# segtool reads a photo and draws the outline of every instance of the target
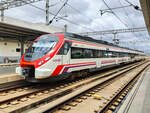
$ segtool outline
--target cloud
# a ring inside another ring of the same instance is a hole
[[[145,24],[142,12],[136,10],[132,7],[125,8],[113,10],[121,20],[121,21],[115,17],[116,16],[111,13],[105,13],[105,14],[101,16],[99,10],[106,9],[107,9],[106,5],[101,1],[103,0],[69,0],[68,5],[69,3],[72,7],[66,5],[66,7],[62,9],[60,13],[59,12],[58,17],[64,17],[65,15],[69,16],[64,18],[68,20],[72,22],[71,23],[64,20],[53,21],[52,25],[58,26],[59,27],[63,27],[66,23],[68,26],[68,31],[71,32],[78,33],[92,31],[100,31],[105,30],[120,29],[137,27],[141,27],[145,26]],[[41,22],[45,23],[45,13],[43,10],[45,9],[45,1],[40,1],[42,2],[37,2],[32,5],[34,5],[41,8],[42,10],[35,8],[34,7],[30,5],[26,5],[21,7],[9,9],[10,10],[5,11],[5,15],[8,16],[31,22],[37,23],[41,23]],[[143,37],[149,38],[149,36],[148,32],[135,32],[137,33],[132,33],[118,34],[116,37],[122,41],[130,41],[137,40],[141,41],[145,38]],[[117,7],[129,5],[125,0],[105,0],[108,5],[112,8]],[[54,1],[50,1],[50,5],[55,4],[57,4],[55,6],[51,7],[50,8],[50,12],[54,14],[56,14],[65,1],[66,0],[52,0]],[[140,50],[148,51],[150,52],[149,46],[144,46],[143,43],[138,43],[135,48],[142,49]],[[103,37],[103,39],[108,41],[112,41],[113,37],[113,35],[108,35],[104,36],[92,36],[98,39],[102,37]],[[136,5],[140,6],[139,0],[132,0],[131,2]],[[124,46],[129,46],[133,48],[133,44],[121,44]],[[51,20],[53,17],[53,15],[50,15]]]

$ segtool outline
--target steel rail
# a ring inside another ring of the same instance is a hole
[[[95,83],[89,84],[85,87],[87,88],[83,87],[78,90],[74,91],[74,92],[64,96],[63,97],[51,102],[40,107],[35,109],[36,110],[32,110],[31,112],[28,113],[45,113],[53,111],[53,109],[60,108],[58,107],[64,104],[72,99],[77,97],[77,96],[81,95],[86,92],[105,82],[110,80],[106,80],[106,81],[100,83],[99,81],[93,82]],[[137,74],[137,75],[141,73],[143,69],[145,69],[149,64],[149,63],[145,65],[147,66],[143,66],[143,67]],[[113,77],[109,79],[112,80],[114,78],[116,78],[116,76]],[[99,111],[101,112],[99,113],[103,113],[104,110],[101,111],[103,112]],[[118,93],[117,95],[119,95]],[[134,80],[134,77],[133,78]]]
[[[106,73],[102,76],[98,76],[89,80],[88,79],[85,83],[85,80],[81,81],[83,80],[77,81],[77,83],[70,83],[69,82],[70,86],[66,87],[66,84],[63,88],[63,89],[61,89],[62,87],[61,86],[57,87],[55,91],[50,90],[53,88],[45,88],[40,90],[34,91],[36,92],[32,91],[30,93],[26,93],[24,96],[24,94],[17,97],[9,98],[6,100],[1,101],[1,105],[5,103],[6,103],[6,105],[8,100],[10,104],[11,103],[10,101],[21,100],[21,98],[25,97],[26,95],[26,99],[27,98],[33,95],[34,93],[34,96],[38,96],[39,95],[37,94],[45,91],[52,92],[52,95],[47,95],[47,97],[44,97],[36,101],[29,103],[32,105],[30,106],[36,105],[43,102],[44,100],[45,102],[48,98],[48,100],[52,100],[55,96],[56,99],[56,97],[61,95],[62,96],[67,94],[65,93],[69,93],[73,91],[73,90],[78,88],[82,86],[90,83],[94,81],[97,81],[99,79],[105,79],[105,76],[110,77],[110,75],[119,72],[117,71],[121,71],[118,73],[121,73],[122,71],[122,73],[126,71],[123,69],[127,68],[128,67],[128,68],[132,65],[128,66],[127,66],[124,68],[122,68],[123,71],[118,70]],[[23,109],[29,108],[29,105],[23,105],[22,103],[22,106],[18,106],[21,108],[12,109],[12,111],[15,111],[13,112],[17,111],[23,107]],[[131,68],[136,67],[138,67],[136,66],[138,65],[134,66]],[[140,64],[137,66],[141,65],[141,63],[137,63]],[[9,107],[8,106],[8,109],[6,108],[8,111]],[[133,65],[135,65],[134,63]],[[130,70],[129,68],[128,70]],[[59,90],[60,88],[61,90]],[[16,104],[17,106],[17,103]]]
[[[41,113],[46,112],[53,109],[69,100],[77,96],[86,91],[87,91],[92,88],[97,86],[98,85],[102,84],[107,81],[111,80],[117,77],[118,76],[119,76],[129,71],[131,71],[131,69],[133,69],[137,67],[137,66],[138,65],[134,66],[129,69],[124,70],[117,73],[111,76],[110,76],[106,78],[108,79],[104,78],[106,80],[101,81],[103,80],[99,80],[93,81],[93,82],[86,85],[86,87],[82,87],[78,90],[76,90],[71,93],[69,93],[69,94],[57,99],[56,100],[49,103],[36,109],[31,111],[30,113],[36,113],[34,112]]]
[[[19,86],[9,87],[5,89],[5,88],[0,90],[0,96],[1,94],[4,95],[3,93],[7,93],[6,96],[4,96],[2,97],[8,99],[6,100],[5,101],[5,102],[9,100],[10,99],[11,100],[27,95],[28,95],[41,91],[43,91],[38,89],[35,91],[36,90],[32,91],[32,86],[34,85],[34,87],[35,87],[34,83],[33,85],[31,84],[28,85],[30,86],[26,85],[28,86],[24,85],[26,86]],[[130,64],[132,65],[128,65],[124,67],[122,67],[118,69],[112,70],[114,71],[110,70],[111,71],[101,73],[101,76],[96,76],[98,75],[93,76],[89,76],[89,77],[84,79],[84,80],[87,79],[91,79],[91,81],[90,82],[97,79],[108,76],[110,76],[110,75],[125,69],[130,68],[128,67],[136,65],[134,64]],[[16,94],[14,95],[15,92],[12,94],[8,92],[15,91],[18,93],[20,92],[17,92],[17,89],[24,89],[26,87],[28,87],[28,88],[29,92],[26,92],[24,95],[23,92],[22,94],[23,90],[22,91],[21,94]],[[53,89],[56,87],[58,87],[60,86],[54,86],[53,88],[51,87],[48,88],[51,89],[49,88]],[[1,102],[5,103],[4,102],[4,99],[3,101],[1,100],[0,99],[0,104],[3,104]],[[46,85],[50,85],[52,84],[48,84]],[[45,90],[47,89],[42,89]],[[61,83],[60,85],[62,85]],[[31,86],[31,90],[30,88]],[[38,88],[38,85],[37,86]],[[14,97],[15,95],[15,98]]]

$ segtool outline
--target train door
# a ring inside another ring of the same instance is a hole
[[[98,68],[101,67],[101,62],[99,58],[97,61],[97,66]]]
[[[103,51],[99,50],[97,50],[97,58],[98,56],[97,63],[97,67],[100,68],[101,66],[101,61],[103,53]]]
[[[66,41],[65,42],[63,46],[60,51],[62,56],[61,55],[62,60],[61,58],[62,64],[62,65],[66,64],[70,64],[70,51],[71,43]]]
[[[70,51],[69,53],[70,49],[70,45],[69,42],[65,42],[64,45],[64,55],[62,56],[63,58],[62,57],[63,61],[62,59],[63,63],[64,64],[70,64]]]

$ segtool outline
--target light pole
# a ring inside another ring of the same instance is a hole
[[[50,24],[49,23],[49,0],[46,0],[46,25]]]
[[[3,23],[4,19],[4,9],[2,7],[1,12],[1,20]]]

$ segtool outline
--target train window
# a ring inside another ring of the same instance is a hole
[[[93,58],[99,58],[101,57],[97,55],[99,55],[99,51],[97,50],[92,50],[93,52]]]
[[[58,55],[67,55],[68,52],[71,45],[69,42],[65,42],[63,46],[61,47],[63,48],[60,48]]]
[[[112,56],[110,56],[114,58],[118,57],[118,53],[117,52],[113,52],[112,50]]]
[[[124,57],[127,57],[129,55],[126,53],[124,53]]]
[[[107,51],[107,57],[111,58],[113,55],[111,51]]]
[[[99,54],[98,57],[100,55],[101,58],[114,58],[119,56],[119,53],[111,51],[107,51],[101,50],[100,52],[99,50]]]
[[[83,58],[83,49],[81,48],[71,48],[71,58],[75,59],[78,58]]]
[[[108,56],[106,51],[102,51],[102,56],[103,58],[107,58]]]
[[[84,58],[94,58],[93,51],[90,49],[84,49],[83,54],[84,54]]]
[[[127,53],[125,53],[119,52],[119,57],[127,57],[131,55],[130,53],[130,55]]]
[[[65,42],[64,47],[64,55],[68,55],[67,54],[69,50],[69,43]]]
[[[20,48],[16,48],[16,52],[20,52]]]
[[[135,58],[135,54],[132,54],[131,52],[130,56],[131,58]]]
[[[98,50],[97,53],[97,58],[104,58],[105,56],[105,54],[103,50]]]
[[[80,58],[112,58],[121,57],[125,57],[129,55],[126,53],[116,52],[112,51],[98,50],[91,49],[77,48],[72,48],[71,51],[71,58],[77,59]],[[134,55],[131,56],[134,57]]]
[[[114,55],[117,57],[119,57],[119,52],[115,52]]]
[[[40,37],[33,42],[30,46],[25,53],[24,58],[26,61],[33,61],[39,59],[45,55],[52,50],[53,50],[53,49],[57,44],[59,40],[59,37],[51,35],[44,35]]]
[[[119,55],[119,57],[124,57],[123,53],[120,52]]]

